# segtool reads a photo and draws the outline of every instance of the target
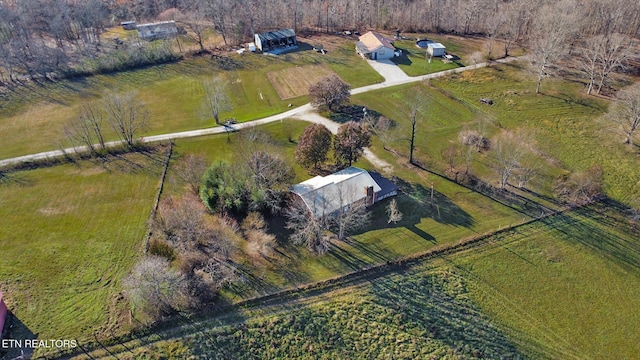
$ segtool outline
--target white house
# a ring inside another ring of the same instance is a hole
[[[290,191],[302,199],[312,215],[316,217],[322,217],[333,213],[356,202],[363,201],[367,207],[387,197],[397,194],[397,186],[384,178],[379,174],[374,172],[370,173],[365,170],[355,167],[348,168],[327,176],[317,176],[292,187]],[[374,177],[378,178],[377,182]]]
[[[140,38],[147,40],[154,40],[164,38],[170,38],[174,37],[178,34],[178,30],[175,21],[165,21],[161,22],[151,23],[137,25],[136,28],[138,32]]]
[[[432,42],[427,44],[427,52],[432,56],[437,57],[441,57],[445,55],[445,46],[440,43],[434,42]]]
[[[370,31],[359,37],[359,41],[356,44],[356,51],[360,56],[374,60],[390,59],[390,58],[394,57],[395,48],[390,40],[383,37],[382,35]]]

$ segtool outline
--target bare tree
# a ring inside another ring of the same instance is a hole
[[[343,240],[355,230],[362,228],[368,224],[370,215],[366,208],[366,203],[365,199],[358,199],[359,189],[352,186],[338,186],[337,197],[339,208],[334,212],[327,215],[330,224],[330,228],[334,230],[339,240]]]
[[[199,154],[195,155],[193,154],[189,154],[178,160],[175,169],[175,173],[186,185],[193,194],[198,196],[203,176],[208,167],[208,163],[203,155]]]
[[[131,273],[123,282],[125,293],[129,299],[134,309],[135,310],[144,313],[150,322],[158,321],[161,316],[186,307],[188,302],[185,289],[184,278],[177,270],[170,268],[169,260],[156,256],[146,256],[137,263]]]
[[[290,237],[291,242],[298,245],[302,244],[306,245],[308,249],[319,254],[323,254],[330,249],[330,238],[326,233],[328,229],[328,223],[325,217],[318,218],[312,215],[303,200],[295,196],[285,213],[287,220],[286,228],[293,231]]]
[[[186,37],[187,37],[198,45],[200,53],[204,53],[205,51],[204,42],[207,32],[212,29],[212,25],[208,18],[209,11],[207,9],[207,2],[200,0],[191,0],[187,6],[189,10],[187,13],[180,17],[179,22],[186,27]]]
[[[618,130],[624,135],[624,144],[630,145],[630,146],[634,144],[634,139],[637,135],[636,131],[640,128],[640,84],[637,83],[620,91],[617,97],[618,99],[617,103],[613,105],[606,117],[618,125]]]
[[[618,69],[622,68],[631,55],[630,46],[630,39],[623,35],[615,33],[601,37],[602,44],[598,47],[599,49],[598,61],[599,65],[598,69],[599,81],[597,92],[599,94],[605,86],[610,75]]]
[[[87,147],[92,153],[96,153],[96,143],[101,150],[105,150],[105,142],[103,134],[103,123],[104,113],[97,103],[92,102],[82,104],[79,116],[70,120],[64,127],[64,132],[68,139],[73,143],[78,143]]]
[[[536,93],[540,93],[541,85],[543,79],[549,76],[551,68],[555,65],[556,61],[565,53],[565,43],[569,38],[574,24],[571,23],[569,18],[559,11],[558,7],[546,6],[540,8],[534,20],[534,26],[531,33],[530,46],[531,53],[530,58],[531,64],[537,78]]]
[[[397,222],[402,220],[403,216],[403,214],[399,211],[396,200],[392,199],[388,206],[387,205],[386,211],[388,215],[388,223],[392,223],[392,221],[395,225]]]
[[[145,105],[137,100],[135,91],[122,94],[110,93],[104,99],[102,104],[104,111],[106,120],[119,137],[123,141],[130,147],[134,146],[135,137],[139,131],[145,129],[149,115]]]
[[[219,117],[221,112],[228,110],[230,107],[230,103],[226,91],[226,85],[220,77],[215,77],[203,82],[204,94],[203,102],[202,104],[203,110],[207,117],[213,117],[217,125],[220,123]]]
[[[520,167],[522,159],[530,150],[533,141],[529,135],[522,130],[517,130],[516,132],[502,131],[492,142],[492,149],[496,162],[496,171],[499,176],[499,183],[500,189],[505,189],[508,184],[510,179],[516,170]]]
[[[406,139],[409,143],[409,163],[413,164],[414,160],[415,140],[418,129],[418,121],[422,114],[421,113],[424,109],[425,105],[422,98],[424,95],[419,92],[413,96],[409,105],[409,111],[408,115],[409,125],[409,137]]]

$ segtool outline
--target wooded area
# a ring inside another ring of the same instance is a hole
[[[517,43],[537,48],[543,52],[539,59],[541,80],[545,75],[548,61],[557,57],[557,47],[580,48],[585,40],[591,38],[587,51],[574,51],[585,55],[585,71],[596,74],[590,61],[599,48],[613,48],[638,35],[640,28],[640,4],[632,0],[509,0],[451,0],[447,1],[425,0],[334,0],[163,0],[147,1],[139,0],[121,1],[91,0],[79,2],[67,0],[0,1],[0,82],[19,82],[27,76],[34,80],[51,78],[69,73],[74,74],[118,69],[123,66],[160,62],[175,58],[168,46],[151,46],[142,41],[118,47],[102,38],[106,29],[126,20],[147,21],[174,19],[203,49],[202,36],[206,28],[215,29],[227,46],[249,41],[255,32],[288,26],[298,32],[319,31],[331,33],[344,30],[399,29],[404,32],[436,32],[475,35],[504,40],[504,49],[487,49],[493,53],[508,53],[510,45]],[[114,50],[125,64],[116,64],[104,58]],[[88,67],[87,62],[105,62],[99,66]],[[617,59],[608,59],[609,63],[615,66]]]

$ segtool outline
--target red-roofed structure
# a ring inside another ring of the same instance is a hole
[[[7,307],[3,299],[3,294],[0,290],[0,340],[2,337],[2,335],[6,318],[7,316]]]

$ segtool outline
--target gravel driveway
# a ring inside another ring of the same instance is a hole
[[[367,60],[371,67],[375,70],[382,76],[385,78],[385,82],[393,82],[405,80],[409,79],[409,76],[404,73],[397,65],[390,60]]]

